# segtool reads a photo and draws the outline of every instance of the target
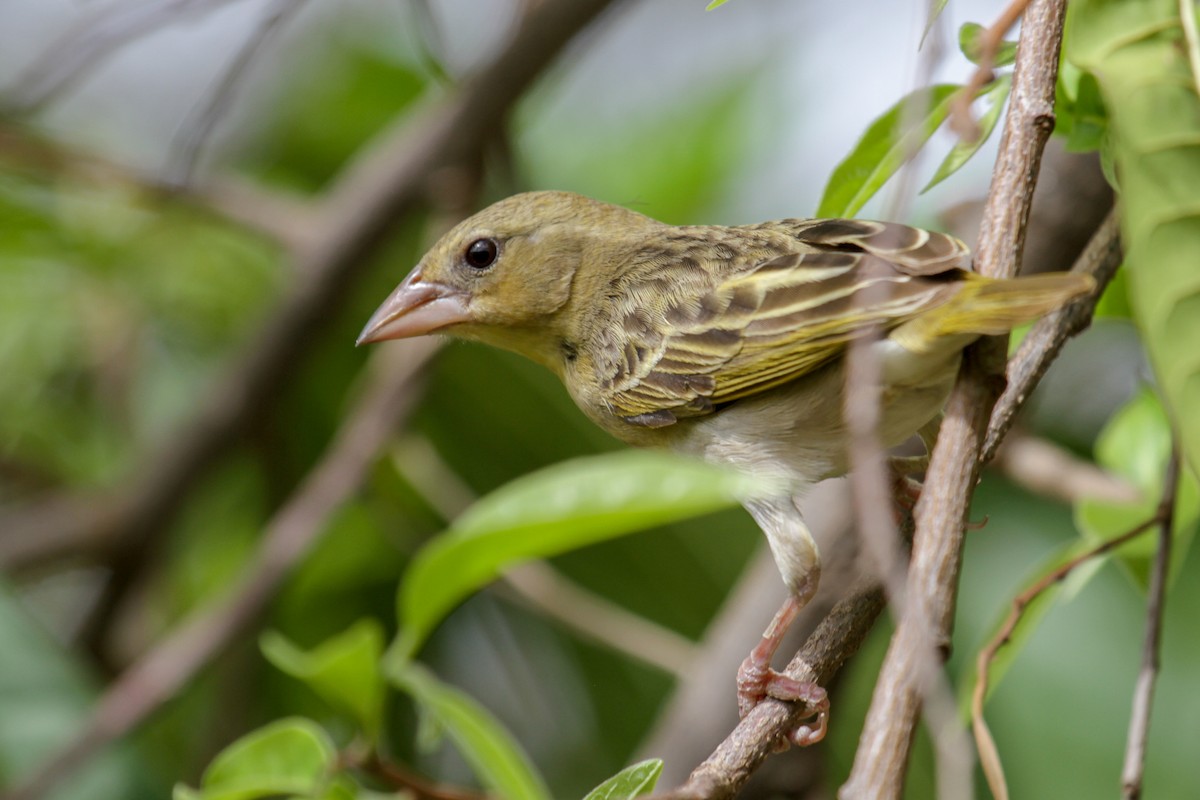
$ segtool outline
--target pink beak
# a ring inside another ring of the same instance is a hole
[[[424,281],[418,268],[407,277],[373,314],[356,341],[356,345],[428,334],[454,324],[468,321],[472,318],[467,307],[467,297],[463,292],[442,284]]]

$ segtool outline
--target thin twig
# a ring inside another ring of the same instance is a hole
[[[1142,653],[1142,662],[1135,686],[1122,777],[1122,800],[1138,800],[1142,794],[1146,750],[1154,690],[1159,671],[1163,620],[1173,535],[1174,516],[1181,465],[1181,453],[1177,442],[1172,449],[1166,472],[1163,495],[1156,514],[1156,520],[1159,525],[1159,543],[1150,579],[1148,593],[1146,630]]]
[[[981,32],[979,39],[979,63],[964,89],[955,98],[951,106],[949,122],[950,128],[965,142],[976,142],[980,136],[981,131],[971,112],[971,106],[981,89],[995,79],[994,70],[996,56],[1007,32],[1014,26],[1029,4],[1030,0],[1013,0],[992,25]]]
[[[617,652],[659,669],[676,678],[682,677],[696,661],[698,648],[693,642],[675,631],[657,624],[581,587],[544,562],[532,561],[507,570],[502,578],[503,593],[543,616],[557,621],[578,635],[611,648]]]
[[[906,146],[902,155],[903,162],[891,183],[882,219],[903,220],[908,218],[911,205],[917,194],[915,181],[923,148],[921,138],[917,136],[901,139]],[[925,37],[921,43],[912,87],[914,91],[918,88],[932,85],[935,71],[944,54],[945,47],[943,27],[932,18],[937,0],[929,0],[926,5],[927,20]],[[917,131],[928,113],[932,98],[928,93],[909,95],[914,99],[904,103],[900,110],[900,131]]]
[[[464,788],[434,782],[403,765],[384,758],[375,751],[371,751],[364,756],[359,756],[343,751],[342,760],[347,767],[359,769],[387,784],[389,788],[408,791],[400,795],[415,800],[488,800],[490,795]]]
[[[850,776],[840,793],[845,798],[897,798],[902,791],[914,730],[920,710],[919,665],[925,657],[923,630],[932,630],[943,655],[948,651],[955,606],[966,515],[978,470],[978,458],[989,412],[1000,392],[996,377],[1003,346],[986,340],[968,349],[959,381],[948,402],[941,432],[927,473],[925,487],[916,509],[917,529],[909,574],[910,598],[886,656],[872,700]],[[1017,273],[1041,154],[1054,122],[1053,105],[1064,10],[1063,0],[1034,0],[1026,12],[1026,22],[1018,49],[1011,102],[984,216],[977,257],[977,271],[990,277],[1008,277]]]
[[[276,0],[275,4],[268,9],[230,62],[219,80],[212,89],[206,102],[194,109],[185,121],[181,133],[172,144],[167,163],[165,183],[174,186],[185,186],[191,183],[197,161],[215,126],[225,114],[244,76],[256,59],[283,28],[285,23],[304,7],[304,0]]]
[[[602,596],[585,589],[543,561],[532,561],[505,570],[500,579],[501,595],[561,624],[576,634],[681,678],[697,659],[698,645],[678,633],[625,609]],[[445,521],[453,520],[477,499],[471,489],[423,436],[405,436],[392,450],[394,464],[399,472]]]
[[[1137,502],[1141,496],[1139,490],[1126,480],[1050,441],[1032,435],[1008,435],[991,465],[1009,480],[1027,491],[1064,503],[1073,504],[1085,499],[1105,499],[1111,502]]]

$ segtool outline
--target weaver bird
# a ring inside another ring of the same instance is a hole
[[[770,660],[790,622],[816,591],[821,568],[817,547],[796,505],[807,486],[848,471],[846,422],[843,415],[844,359],[849,342],[871,330],[881,366],[881,440],[892,448],[920,431],[928,446],[959,367],[963,348],[982,335],[1002,334],[1090,290],[1090,278],[1061,273],[996,281],[968,271],[969,248],[951,236],[896,224],[845,219],[789,219],[744,226],[670,226],[635,212],[570,193],[544,191],[516,195],[488,207],[446,233],[372,316],[357,343],[438,333],[483,342],[522,354],[554,371],[584,414],[609,433],[631,445],[673,449],[764,478],[788,489],[746,505],[765,534],[789,591],[789,597],[738,674],[739,707],[743,715],[765,696],[806,701],[812,721],[793,730],[790,739],[801,746],[821,740],[825,732],[828,705],[824,690],[770,670]]]

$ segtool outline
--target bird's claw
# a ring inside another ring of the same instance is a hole
[[[794,728],[780,744],[780,749],[786,749],[789,742],[800,747],[816,744],[824,738],[827,730],[829,703],[826,691],[815,683],[800,681],[771,669],[765,664],[751,656],[744,661],[737,676],[739,716],[744,717],[765,698],[769,697],[786,702],[801,702],[806,705],[812,720]]]

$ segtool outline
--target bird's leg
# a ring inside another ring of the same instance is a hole
[[[771,669],[770,663],[784,636],[800,612],[816,592],[821,571],[819,556],[815,542],[801,515],[793,497],[783,497],[747,502],[746,507],[764,532],[790,593],[753,650],[740,667],[737,680],[739,713],[744,716],[766,697],[792,702],[804,701],[814,721],[797,727],[787,738],[801,747],[818,742],[825,736],[829,705],[825,690],[816,684],[798,681]]]
[[[737,676],[739,714],[743,717],[767,696],[787,702],[803,701],[816,719],[812,725],[800,725],[789,734],[789,740],[798,746],[806,746],[820,742],[826,733],[829,704],[826,691],[815,683],[800,681],[771,669],[770,663],[783,638],[797,616],[815,592],[817,575],[813,575],[800,593],[790,593],[772,620],[759,642],[743,662]]]

